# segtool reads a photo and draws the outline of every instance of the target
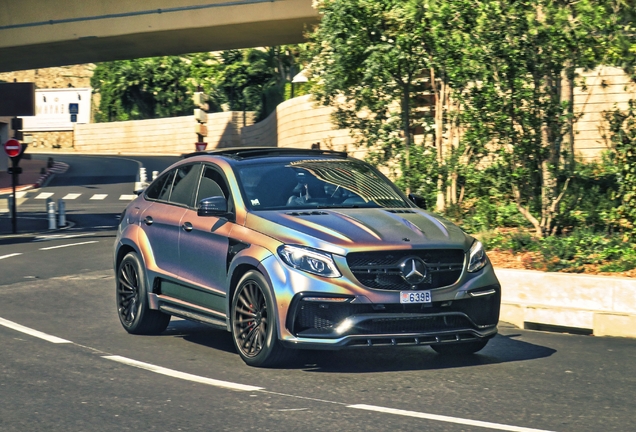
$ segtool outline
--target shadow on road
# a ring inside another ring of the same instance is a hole
[[[281,369],[301,369],[307,372],[348,373],[360,373],[402,371],[446,369],[487,365],[532,360],[548,357],[555,353],[554,349],[518,340],[521,335],[512,333],[513,328],[503,323],[504,334],[499,334],[478,354],[463,356],[443,356],[436,353],[429,347],[424,346],[404,347],[382,347],[367,349],[354,349],[338,351],[298,351],[296,356]],[[187,341],[225,352],[236,353],[230,333],[203,325],[186,321],[172,321],[164,336],[180,336]],[[237,353],[237,362],[241,360]]]

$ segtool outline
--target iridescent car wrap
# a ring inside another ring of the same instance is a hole
[[[377,170],[342,153],[293,149],[228,149],[187,157],[166,170],[128,206],[121,219],[115,247],[119,315],[125,328],[132,333],[159,333],[172,315],[221,327],[233,333],[238,352],[249,365],[261,366],[273,364],[287,348],[333,349],[382,345],[430,345],[440,353],[470,353],[480,349],[496,334],[500,300],[500,285],[480,243],[449,221],[416,206]]]

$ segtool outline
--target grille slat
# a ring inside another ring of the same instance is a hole
[[[433,249],[431,250],[418,250],[359,252],[348,254],[346,258],[350,269],[359,282],[369,288],[387,290],[432,289],[454,284],[459,278],[464,267],[464,252],[460,249]],[[427,276],[425,280],[414,287],[403,279],[398,265],[407,257],[418,257],[426,263],[427,269]]]

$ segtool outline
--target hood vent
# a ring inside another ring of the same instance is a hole
[[[286,213],[287,215],[296,216],[311,216],[324,215],[328,215],[329,213],[322,211],[296,211],[292,212],[288,212]]]
[[[412,210],[402,209],[393,209],[385,211],[396,214],[415,214],[416,212]]]

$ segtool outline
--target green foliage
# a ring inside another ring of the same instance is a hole
[[[95,114],[96,121],[118,121],[190,115],[193,108],[192,95],[199,87],[210,96],[208,113],[222,111],[224,106],[231,110],[242,111],[255,111],[259,119],[266,117],[285,97],[285,83],[291,79],[291,74],[298,69],[297,60],[304,48],[300,46],[283,46],[263,49],[229,50],[218,55],[213,53],[202,53],[110,62],[98,64],[90,81],[94,91],[100,95],[99,108]]]
[[[98,64],[91,79],[91,85],[96,93],[100,94],[99,108],[95,116],[97,121],[120,121],[186,115],[191,113],[194,107],[191,98],[191,85],[183,78],[189,76],[190,65],[184,59],[177,57],[157,57],[133,60],[124,60]]]
[[[610,141],[613,145],[614,164],[617,168],[618,191],[616,196],[620,204],[613,214],[613,221],[625,234],[626,238],[636,239],[636,228],[634,224],[636,217],[636,100],[630,100],[628,108],[624,111],[619,109],[606,113],[605,117],[609,124]]]

